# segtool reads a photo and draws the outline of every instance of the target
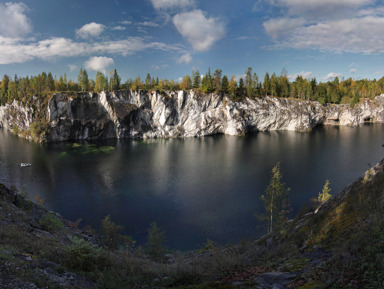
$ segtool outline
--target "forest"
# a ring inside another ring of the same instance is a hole
[[[298,75],[295,80],[290,81],[284,70],[280,75],[265,73],[263,80],[249,67],[245,72],[244,76],[237,80],[233,74],[230,78],[223,74],[221,69],[216,69],[212,74],[210,69],[203,75],[197,70],[177,81],[153,77],[148,73],[143,81],[140,77],[128,79],[123,83],[115,68],[107,75],[97,71],[95,79],[89,78],[86,69],[80,69],[77,81],[67,79],[66,74],[58,77],[50,73],[43,72],[36,76],[18,77],[16,74],[13,78],[7,75],[2,76],[0,87],[0,106],[10,102],[17,101],[26,104],[37,98],[45,104],[51,95],[57,92],[65,92],[72,93],[85,91],[94,92],[121,90],[156,90],[162,92],[168,90],[188,90],[192,89],[199,93],[219,93],[227,95],[233,101],[243,101],[246,97],[253,99],[268,96],[318,101],[322,104],[332,103],[337,104],[354,104],[359,102],[359,98],[372,98],[384,92],[384,77],[378,80],[361,79],[357,80],[350,78],[346,79],[335,77],[332,81],[318,82],[316,78],[306,79]]]

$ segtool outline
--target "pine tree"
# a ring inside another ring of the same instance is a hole
[[[270,85],[270,79],[268,71],[265,75],[263,85],[264,91],[265,89],[265,93],[266,97],[268,95],[270,95],[270,90],[271,92]]]
[[[220,69],[216,69],[213,75],[213,90],[217,92],[217,93],[221,92],[222,86],[222,70]]]
[[[225,94],[227,94],[229,89],[229,85],[228,78],[225,74],[222,79],[222,92]]]
[[[193,81],[193,88],[199,88],[201,83],[201,76],[199,71],[197,70],[198,71],[194,72]]]
[[[289,211],[289,201],[288,194],[290,190],[285,188],[285,184],[281,182],[282,176],[280,169],[280,162],[272,169],[272,174],[270,182],[266,190],[264,195],[261,196],[261,200],[264,202],[265,214],[259,217],[259,219],[267,221],[268,226],[267,231],[268,233],[272,233],[275,228],[283,228],[288,218]]]
[[[119,75],[118,74],[116,69],[115,69],[110,72],[111,77],[110,78],[110,86],[112,91],[115,90],[119,90],[120,88],[121,79]]]
[[[231,79],[228,86],[228,90],[230,97],[232,100],[236,97],[237,87],[237,83],[235,79],[235,76],[233,75],[232,74]]]
[[[147,241],[147,253],[155,260],[159,260],[166,251],[165,246],[164,248],[165,238],[165,234],[157,224],[156,222],[152,222],[148,230]]]
[[[246,72],[245,81],[245,85],[247,97],[251,98],[254,94],[255,85],[254,85],[252,77],[252,67],[248,67],[247,71]]]
[[[88,76],[86,70],[81,68],[78,77],[78,83],[82,91],[86,91],[88,90],[89,82]]]

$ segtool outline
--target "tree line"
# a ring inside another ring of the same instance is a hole
[[[68,80],[66,75],[55,77],[50,73],[43,72],[36,76],[21,77],[4,75],[0,83],[0,105],[16,100],[23,103],[31,102],[31,95],[43,100],[57,92],[79,92],[83,91],[98,92],[106,90],[157,90],[161,92],[168,90],[193,90],[204,93],[219,93],[227,95],[233,101],[243,101],[246,97],[253,99],[268,96],[318,101],[323,104],[330,103],[356,104],[360,98],[372,98],[384,92],[384,78],[371,80],[366,79],[358,80],[350,78],[341,80],[336,76],[332,81],[318,82],[316,78],[306,79],[299,75],[295,80],[290,81],[284,69],[280,75],[266,73],[262,79],[249,67],[245,72],[244,76],[237,80],[233,74],[230,78],[223,74],[221,69],[216,69],[212,74],[210,69],[203,75],[197,70],[177,81],[153,77],[148,73],[143,81],[140,77],[128,79],[123,83],[116,69],[112,70],[106,75],[99,71],[94,79],[89,78],[86,69],[80,69],[77,80]]]

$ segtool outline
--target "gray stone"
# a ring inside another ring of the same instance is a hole
[[[347,105],[330,105],[324,106],[317,102],[268,97],[252,100],[247,98],[241,102],[234,102],[222,95],[216,94],[206,94],[198,95],[192,91],[167,92],[163,94],[153,91],[124,91],[93,93],[80,93],[73,98],[61,93],[52,96],[48,105],[49,131],[46,136],[46,141],[117,139],[124,138],[161,138],[184,137],[198,137],[222,133],[230,135],[242,135],[248,132],[255,131],[287,130],[296,131],[308,131],[319,125],[343,125],[354,126],[368,122],[384,122],[384,96],[379,96],[372,100],[364,100],[354,107]],[[0,107],[0,127],[4,127],[10,130],[14,127],[27,131],[33,121],[33,110],[14,103]]]
[[[259,276],[257,281],[258,283],[259,288],[270,289],[281,289],[286,288],[286,284],[287,286],[291,280],[297,276],[297,275],[292,273],[278,272],[267,272],[269,273],[264,273]]]

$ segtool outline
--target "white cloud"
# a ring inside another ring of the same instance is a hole
[[[160,10],[183,8],[181,9],[193,7],[195,6],[195,1],[193,0],[151,0],[152,4],[153,5],[155,9]]]
[[[139,22],[138,24],[142,26],[151,27],[157,27],[160,25],[158,24],[153,22],[147,21],[143,21],[145,22]]]
[[[357,71],[357,69],[353,68],[352,70],[351,68],[349,72],[352,74],[355,74]]]
[[[188,64],[192,61],[192,57],[190,53],[187,53],[183,55],[177,60],[177,63],[184,63]]]
[[[8,2],[4,4],[0,4],[0,36],[11,37],[15,38],[26,35],[32,31],[32,25],[30,20],[25,14],[29,7],[21,3],[14,3]]]
[[[12,39],[10,38],[0,37],[0,64],[22,63],[36,58],[46,60],[56,59],[58,57],[65,57],[84,56],[98,54],[116,54],[124,56],[133,54],[146,49],[152,49],[166,51],[180,51],[181,49],[176,46],[157,42],[145,43],[143,38],[137,37],[130,37],[124,40],[97,42],[93,42],[89,43],[85,42],[76,42],[66,38],[52,38],[36,42],[29,42]]]
[[[337,77],[342,77],[342,75],[343,74],[339,73],[332,72],[330,73],[326,76],[321,79],[324,80],[329,80],[333,79]]]
[[[205,51],[209,50],[214,43],[225,36],[226,33],[224,25],[214,18],[207,18],[201,10],[195,10],[193,11],[177,14],[173,18],[173,22],[175,26],[181,35],[185,37],[192,46],[194,50],[201,51]]]
[[[127,20],[119,22],[124,25],[128,25],[132,24],[132,21],[128,21]]]
[[[274,39],[276,39],[282,36],[285,37],[288,35],[297,28],[305,24],[307,22],[302,18],[278,18],[276,19],[272,19],[263,23],[264,28],[268,35],[269,35]]]
[[[112,30],[121,31],[126,30],[126,27],[120,26],[116,26],[112,28]]]
[[[288,74],[288,79],[293,80],[294,80],[299,76],[300,76],[305,79],[309,79],[313,78],[313,73],[311,72],[301,71],[301,72],[289,75]]]
[[[281,7],[291,15],[303,15],[320,18],[325,17],[337,17],[341,15],[346,16],[349,12],[374,3],[374,0],[320,0],[322,1],[316,0],[269,0],[270,3],[276,6]]]
[[[77,70],[77,65],[71,64],[68,65],[68,66],[70,70],[70,72],[72,72],[76,70]]]
[[[296,48],[315,48],[333,51],[334,52],[345,52],[370,53],[383,52],[384,38],[380,36],[384,34],[384,18],[372,17],[363,17],[365,18],[344,19],[319,23],[299,28],[294,31],[291,37],[283,44]]]
[[[276,18],[271,18],[263,23],[265,31],[275,42],[274,47],[287,47],[299,49],[314,49],[330,51],[336,53],[348,52],[355,53],[364,53],[366,54],[383,52],[384,40],[382,36],[384,33],[384,7],[378,6],[373,9],[369,6],[375,2],[374,0],[324,0],[320,1],[314,0],[269,0],[270,3],[281,8],[282,17]]]
[[[105,75],[106,71],[106,68],[114,64],[114,60],[112,58],[104,57],[100,56],[102,57],[92,57],[87,60],[84,64],[85,68],[89,70],[98,71],[103,72]]]
[[[169,65],[168,64],[165,64],[161,65],[151,65],[151,68],[155,70],[160,70],[169,68]]]
[[[105,29],[105,27],[104,25],[93,22],[92,23],[86,24],[79,29],[76,30],[76,37],[86,39],[92,37],[96,37],[100,35]]]

